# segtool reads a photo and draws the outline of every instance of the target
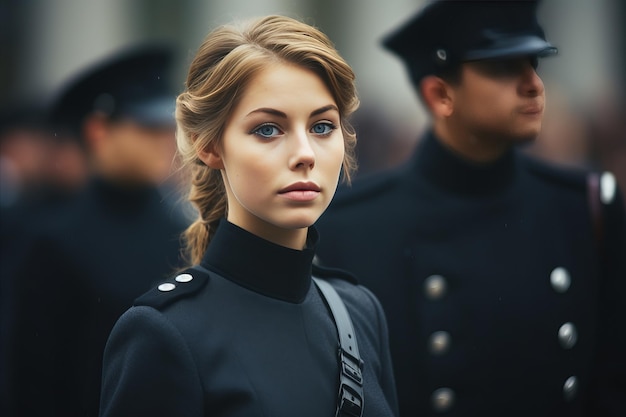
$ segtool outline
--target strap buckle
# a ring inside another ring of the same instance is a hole
[[[342,373],[347,376],[360,386],[362,386],[363,382],[362,370],[363,366],[363,361],[360,359],[358,359],[342,348],[339,349],[340,362],[342,366]]]
[[[338,416],[345,416],[358,417],[362,416],[363,400],[362,395],[363,377],[362,375],[363,361],[358,359],[340,347],[339,352],[341,370]]]
[[[338,416],[347,416],[360,417],[362,414],[363,401],[361,396],[351,387],[347,383],[342,383],[340,389],[340,400],[338,412]]]

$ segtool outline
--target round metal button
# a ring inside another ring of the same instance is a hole
[[[429,347],[431,354],[436,355],[441,355],[447,352],[450,346],[451,340],[450,334],[445,331],[437,331],[432,334],[429,339]]]
[[[189,282],[193,280],[193,276],[191,274],[185,273],[186,274],[181,274],[177,276],[176,275],[175,281],[179,282],[180,283],[185,283]]]
[[[559,328],[558,335],[559,342],[564,349],[569,349],[573,348],[577,341],[577,332],[576,328],[572,322],[565,323]]]
[[[447,61],[447,53],[445,49],[439,49],[436,51],[436,55],[439,60],[443,62]]]
[[[569,376],[571,377],[567,378],[563,386],[563,391],[564,397],[566,401],[570,401],[574,399],[576,395],[578,386],[578,380],[576,376]]]
[[[550,282],[554,290],[559,293],[563,293],[567,291],[571,284],[571,279],[569,273],[565,268],[561,267],[557,267],[551,272],[550,277]]]
[[[158,290],[164,292],[168,292],[173,290],[174,288],[175,290],[176,285],[172,283],[163,283],[158,286]]]
[[[444,277],[440,275],[432,275],[425,279],[424,284],[424,290],[427,297],[434,300],[442,298],[445,294],[447,290],[447,283]]]
[[[433,392],[431,397],[432,405],[433,409],[438,412],[442,412],[450,410],[454,404],[455,399],[455,395],[454,391],[449,388],[439,388]]]

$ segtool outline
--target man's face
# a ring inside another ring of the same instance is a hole
[[[510,143],[517,143],[533,140],[540,132],[545,107],[545,92],[543,82],[535,71],[536,59],[528,57],[501,60],[489,60],[466,62],[461,67],[461,82],[451,89],[454,101],[453,117],[456,125],[463,129],[476,138],[493,141],[506,141]]]
[[[106,170],[120,180],[132,183],[145,183],[157,185],[164,181],[170,173],[176,149],[174,126],[147,127],[130,120],[121,120],[109,123],[108,134],[104,144],[104,161],[107,165]]]

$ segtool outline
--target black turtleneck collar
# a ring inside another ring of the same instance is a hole
[[[312,263],[318,238],[317,230],[312,225],[309,229],[306,248],[301,251],[278,245],[261,238],[223,219],[222,218],[216,231],[202,260],[201,265],[246,288],[267,296],[294,303],[299,303],[303,301],[311,285],[311,273]]]
[[[467,160],[444,145],[433,133],[429,132],[423,138],[419,146],[416,161],[416,168],[429,181],[440,187],[456,193],[476,195],[486,195],[500,192],[512,182],[515,170],[515,155],[513,150],[509,150],[497,160],[487,163],[477,163]]]

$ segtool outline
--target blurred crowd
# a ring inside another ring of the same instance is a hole
[[[173,52],[168,45],[144,44],[116,52],[82,69],[62,83],[44,107],[29,101],[3,110],[0,129],[0,277],[0,369],[0,415],[97,415],[102,350],[114,323],[136,298],[160,280],[183,266],[180,237],[190,218],[183,203],[175,141],[174,98],[170,74]],[[77,401],[70,400],[67,395],[76,395]]]

